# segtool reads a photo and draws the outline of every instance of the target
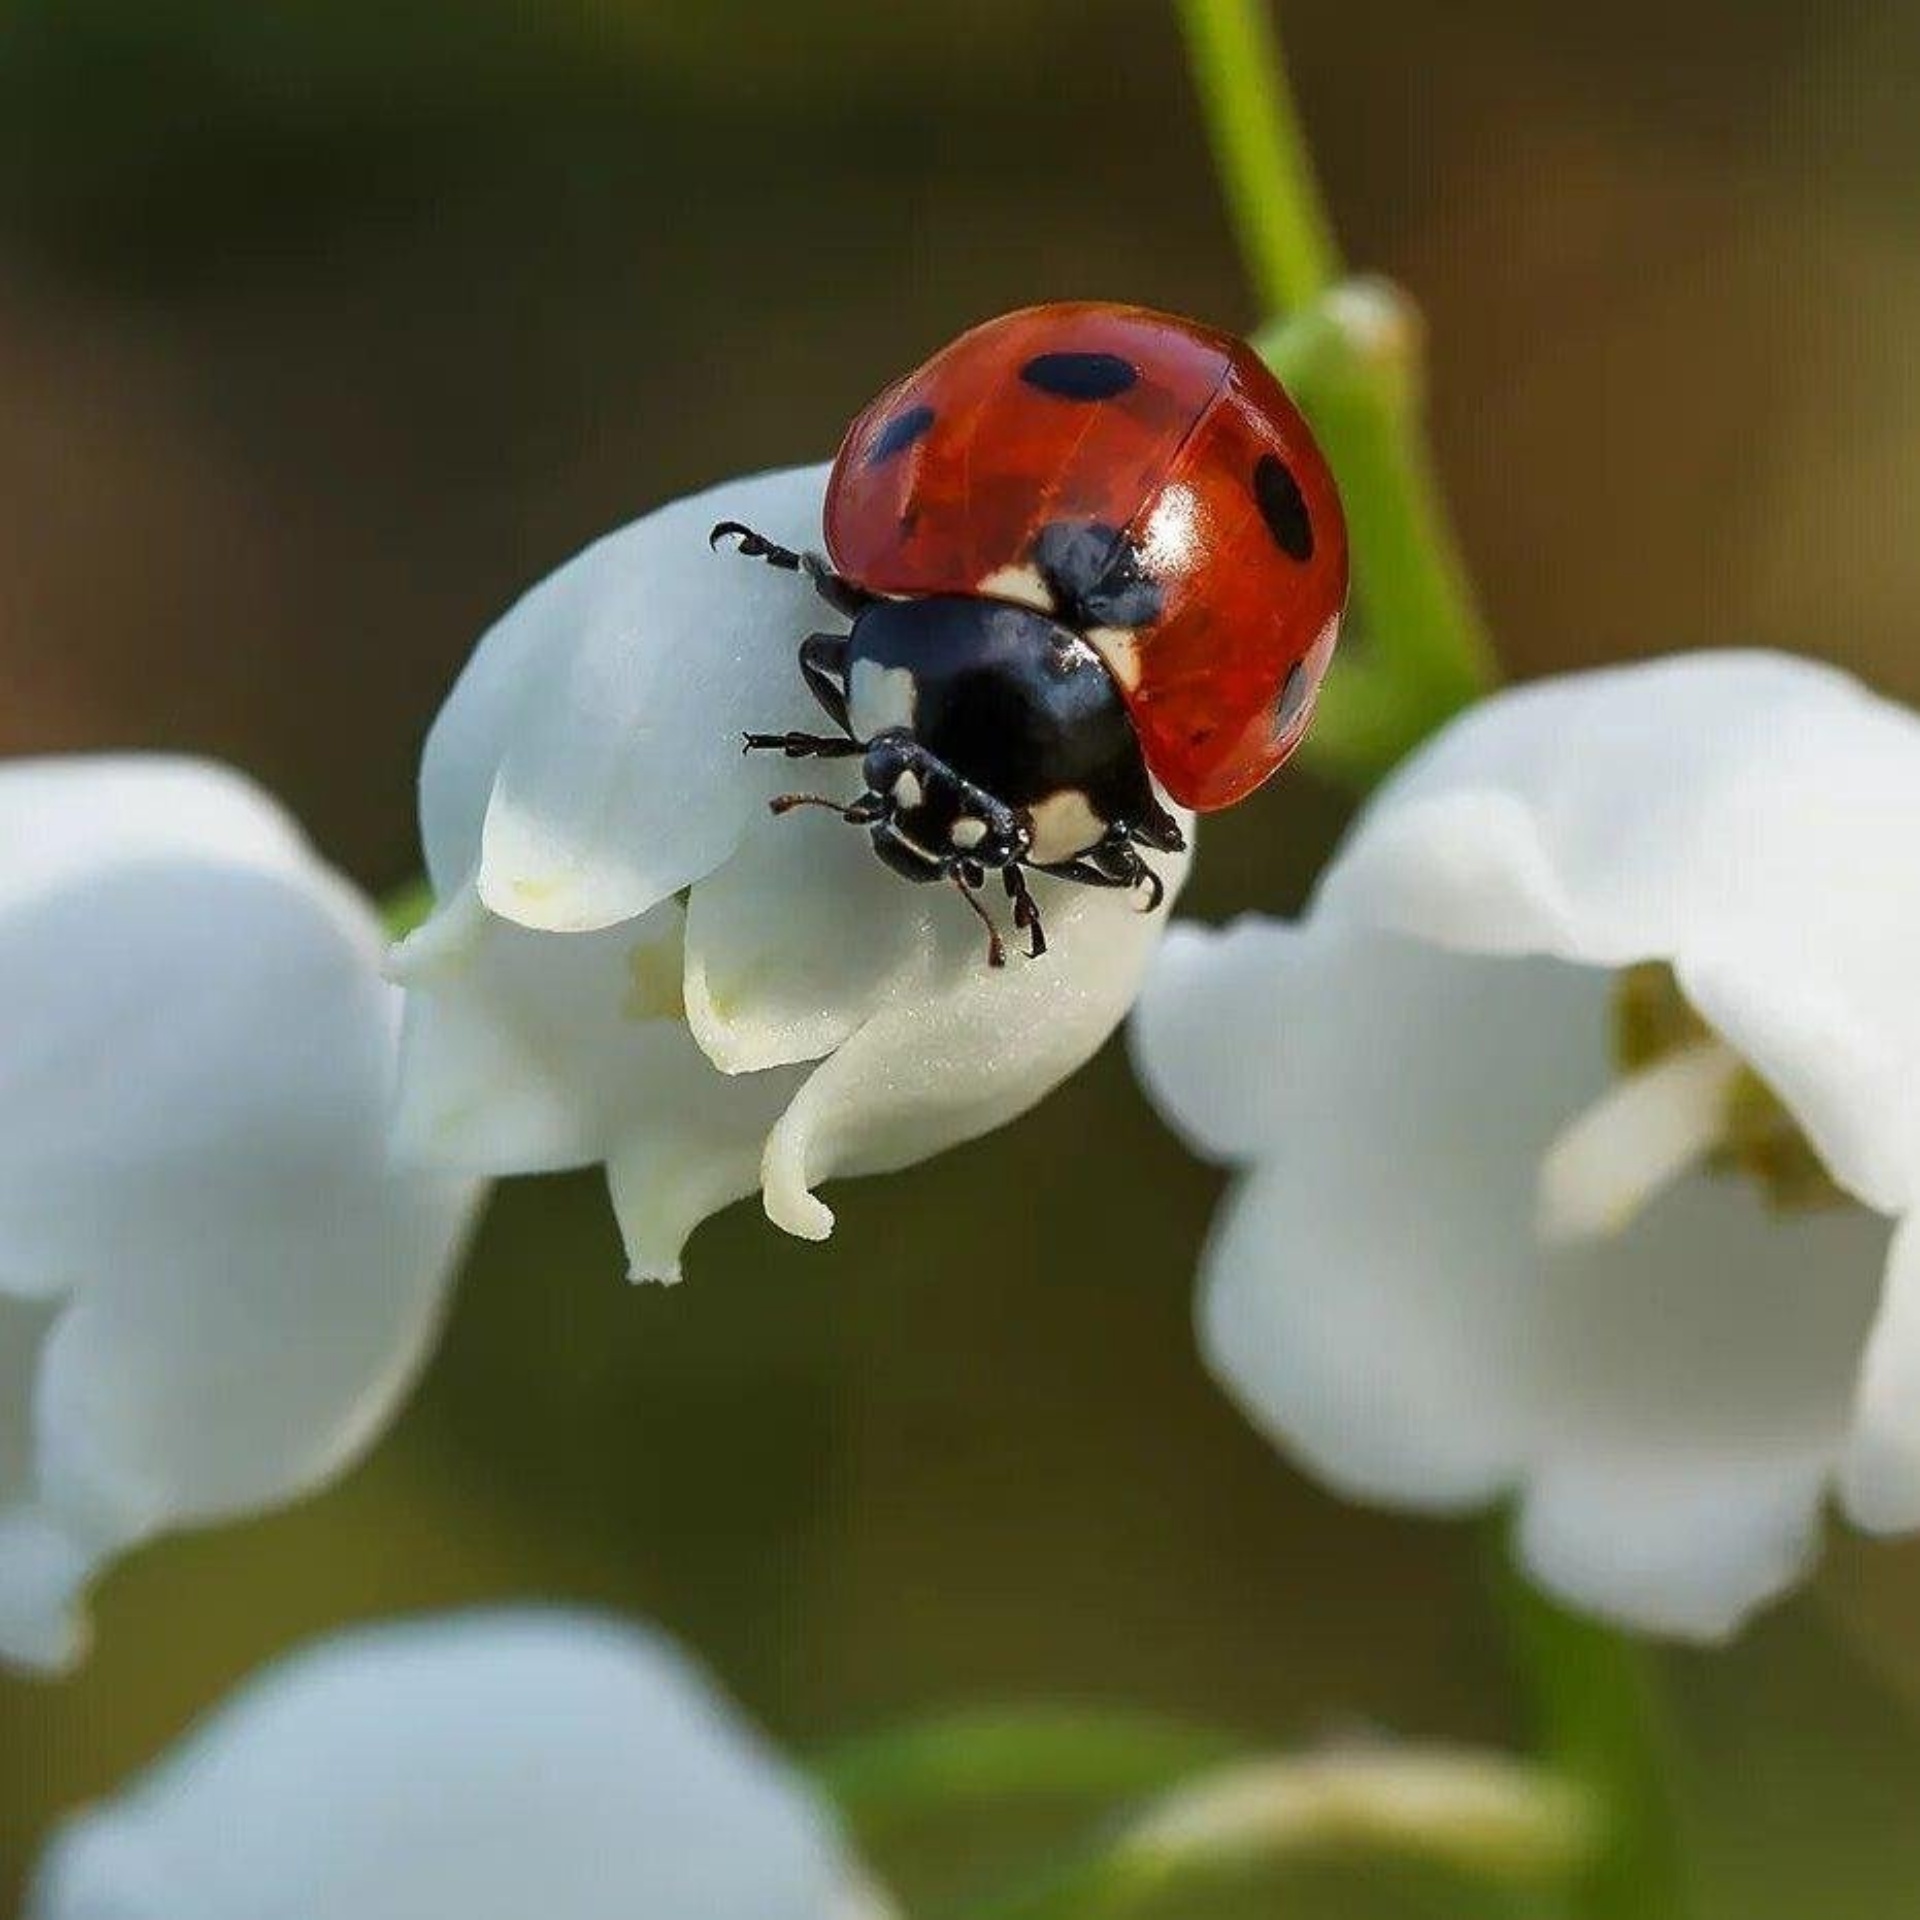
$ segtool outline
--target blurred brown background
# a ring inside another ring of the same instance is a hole
[[[0,15],[0,741],[9,752],[163,745],[233,758],[285,795],[329,853],[375,890],[412,872],[411,779],[423,727],[477,632],[516,592],[599,531],[716,476],[825,454],[868,393],[966,322],[1035,299],[1101,294],[1252,325],[1167,12],[1156,0],[999,0],[883,10],[858,0],[612,0],[534,8],[515,0],[14,0]],[[1154,1705],[1288,1740],[1351,1724],[1494,1738],[1519,1728],[1472,1537],[1346,1510],[1301,1482],[1242,1427],[1198,1369],[1187,1325],[1191,1262],[1217,1184],[1156,1130],[1115,1051],[1023,1124],[907,1176],[841,1191],[829,1250],[783,1241],[745,1206],[701,1234],[678,1292],[629,1291],[594,1181],[523,1183],[498,1199],[439,1359],[399,1430],[347,1484],[290,1515],[149,1551],[103,1590],[98,1653],[75,1681],[0,1684],[0,1907],[54,1812],[123,1778],[238,1675],[298,1638],[355,1616],[531,1593],[595,1601],[656,1616],[692,1643],[773,1730],[799,1744],[953,1701],[1040,1695]],[[1888,0],[1619,0],[1611,7],[1295,0],[1284,9],[1299,89],[1351,258],[1410,284],[1431,316],[1438,452],[1507,660],[1522,673],[1684,645],[1756,641],[1836,656],[1920,700],[1920,6]],[[1671,1660],[1710,1915],[1911,1914],[1920,1884],[1920,1550],[1847,1548],[1822,1583],[1721,1656]],[[1341,821],[1343,798],[1296,775],[1208,831],[1189,911],[1291,906]],[[884,1862],[908,1891],[952,1889],[1000,1864],[993,1844],[950,1836],[897,1847]],[[1453,1911],[1349,1879],[1300,1887],[1290,1912]],[[980,1194],[1018,1194],[1027,1228],[1005,1240]]]

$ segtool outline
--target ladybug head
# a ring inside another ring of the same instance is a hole
[[[1033,847],[1034,830],[1030,815],[961,777],[905,731],[891,731],[872,740],[862,767],[869,791],[887,802],[887,811],[875,832],[905,843],[905,851],[924,862],[931,878],[960,861],[985,870],[1006,868],[1024,859]]]

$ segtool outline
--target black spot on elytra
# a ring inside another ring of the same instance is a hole
[[[1104,352],[1082,351],[1059,351],[1038,355],[1023,366],[1020,378],[1027,384],[1049,395],[1075,401],[1097,401],[1112,398],[1134,386],[1140,377],[1137,368],[1120,356]]]
[[[1293,560],[1304,563],[1312,558],[1314,538],[1310,517],[1298,483],[1289,467],[1277,456],[1268,452],[1259,459],[1254,470],[1253,491],[1262,516],[1277,545]]]
[[[936,411],[930,406],[921,403],[889,419],[874,440],[867,455],[865,464],[870,467],[882,464],[925,435],[934,423]]]

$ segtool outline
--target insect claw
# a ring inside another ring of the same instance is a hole
[[[740,522],[727,520],[716,524],[709,532],[709,548],[717,551],[722,540],[731,539],[736,543],[736,551],[743,557],[766,560],[769,564],[786,571],[799,571],[803,564],[803,556],[771,540]]]
[[[955,871],[951,875],[954,886],[968,906],[986,928],[988,939],[988,964],[990,968],[1004,968],[1006,961],[1004,942],[991,916],[976,897],[963,871]]]

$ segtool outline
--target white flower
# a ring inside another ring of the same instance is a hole
[[[117,1798],[72,1820],[49,1849],[27,1899],[28,1920],[515,1920],[880,1920],[887,1913],[847,1851],[829,1810],[665,1640],[606,1619],[528,1609],[360,1629],[299,1653],[258,1677]]]
[[[101,1562],[162,1530],[280,1504],[341,1470],[376,1434],[427,1348],[471,1194],[462,1182],[395,1175],[384,1161],[398,999],[379,977],[380,926],[270,802],[233,774],[165,758],[19,762],[0,769],[0,1311],[0,1657],[54,1667],[77,1656],[85,1637],[78,1596]]]
[[[774,819],[768,799],[795,785],[848,799],[858,792],[857,765],[742,754],[742,733],[819,729],[795,656],[806,633],[840,625],[802,579],[707,545],[715,522],[739,519],[792,546],[818,548],[824,467],[763,475],[672,504],[591,547],[535,589],[486,636],[435,724],[422,765],[422,834],[439,911],[398,953],[395,971],[408,990],[399,1134],[404,1151],[431,1163],[496,1174],[604,1163],[635,1277],[676,1278],[684,1239],[704,1217],[759,1187],[770,1219],[794,1235],[825,1238],[833,1218],[813,1190],[830,1176],[895,1170],[1005,1123],[1082,1065],[1124,1016],[1167,916],[1125,893],[1036,878],[1051,951],[989,969],[980,925],[948,886],[910,886],[878,863],[865,834],[813,809]],[[1171,895],[1184,877],[1185,857],[1153,856]]]
[[[1448,1512],[1515,1494],[1519,1553],[1540,1582],[1592,1610],[1660,1631],[1714,1638],[1799,1578],[1815,1551],[1823,1495],[1876,1531],[1920,1526],[1920,1231],[1906,1221],[1920,1191],[1920,720],[1831,670],[1775,655],[1711,654],[1563,679],[1493,699],[1443,732],[1373,802],[1297,927],[1258,922],[1171,939],[1141,1005],[1136,1052],[1158,1104],[1204,1153],[1245,1168],[1206,1253],[1201,1322],[1207,1356],[1257,1424],[1343,1492],[1404,1507]],[[1776,1147],[1809,1147],[1850,1206],[1778,1209],[1750,1172],[1704,1165],[1761,1083]],[[1609,1037],[1625,968],[1663,962],[1699,1022],[1694,1038],[1623,1082]]]

